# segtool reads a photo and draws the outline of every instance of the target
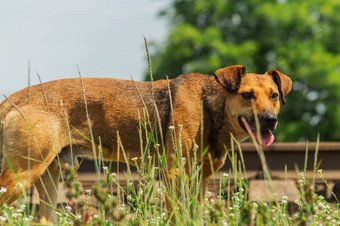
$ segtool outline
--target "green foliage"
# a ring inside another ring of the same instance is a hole
[[[294,83],[292,92],[289,96],[287,106],[283,107],[280,119],[280,125],[276,134],[278,141],[296,141],[308,139],[314,140],[319,132],[322,141],[332,141],[340,139],[340,107],[339,103],[340,97],[340,46],[337,41],[340,37],[339,29],[340,25],[340,2],[336,0],[273,0],[269,1],[249,0],[173,0],[172,6],[160,14],[170,19],[172,25],[168,38],[157,46],[152,46],[157,50],[152,57],[154,79],[161,79],[168,75],[170,79],[183,73],[196,72],[211,74],[217,69],[227,66],[238,64],[246,66],[248,72],[263,73],[272,68],[277,69],[291,77]],[[148,74],[145,79],[149,79]]]

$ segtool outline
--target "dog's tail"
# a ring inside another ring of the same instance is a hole
[[[3,158],[3,128],[6,115],[10,112],[13,107],[13,106],[6,98],[0,105],[0,173],[2,172]]]

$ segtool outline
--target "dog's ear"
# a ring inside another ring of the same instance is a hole
[[[244,66],[240,65],[235,65],[237,66],[231,66],[227,67],[217,70],[214,74],[215,78],[220,85],[227,89],[228,92],[232,93],[238,90],[240,86],[241,80],[246,74],[246,70]]]
[[[285,104],[286,102],[286,97],[291,90],[292,86],[292,82],[290,78],[286,75],[278,71],[278,70],[273,69],[266,73],[270,75],[271,75],[274,81],[278,87],[282,99],[282,104]]]

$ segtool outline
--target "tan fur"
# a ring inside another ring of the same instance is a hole
[[[7,192],[0,197],[0,206],[4,203],[12,192],[9,203],[15,200],[20,193],[19,189],[13,190],[18,181],[27,189],[32,185],[36,185],[42,200],[56,207],[57,201],[52,182],[46,172],[48,167],[55,184],[59,179],[59,170],[55,158],[58,153],[62,161],[70,163],[70,144],[76,156],[93,158],[92,145],[78,131],[91,138],[80,79],[63,79],[34,86],[30,89],[31,95],[29,99],[27,88],[12,95],[0,105],[1,129],[0,139],[2,156],[2,172],[0,178],[0,187],[7,187]],[[180,124],[182,128],[181,139],[184,151],[183,156],[190,156],[194,143],[201,145],[201,120],[203,116],[203,145],[211,147],[203,161],[203,182],[206,187],[211,175],[211,161],[215,171],[222,167],[226,158],[225,147],[230,149],[230,134],[234,135],[240,142],[249,136],[241,127],[237,118],[241,114],[249,118],[253,111],[250,104],[242,99],[240,92],[253,89],[256,97],[254,103],[259,114],[268,109],[278,115],[280,107],[279,101],[273,101],[269,99],[270,92],[278,92],[282,95],[287,95],[291,88],[291,82],[289,78],[277,71],[262,75],[246,74],[244,66],[232,66],[216,71],[215,77],[196,73],[182,75],[170,81],[162,80],[153,83],[155,96],[155,102],[161,125],[163,139],[167,153],[167,161],[168,170],[172,170],[171,153],[173,152],[169,126],[175,126],[175,131],[178,136]],[[152,100],[151,83],[112,79],[82,78],[84,86],[90,122],[96,147],[99,145],[99,137],[103,148],[103,153],[105,160],[117,160],[117,132],[118,130],[124,148],[130,160],[130,164],[135,164],[130,159],[140,156],[139,117],[145,118],[144,102],[151,117],[150,121],[154,123],[154,104]],[[52,223],[56,221],[55,210],[41,203],[40,212],[41,223]],[[171,92],[173,111],[171,111],[169,88]],[[120,151],[119,161],[125,161],[124,157]],[[30,160],[30,166],[28,170],[28,157],[39,161]],[[68,122],[70,126],[71,144],[69,135]],[[155,154],[152,148],[151,156]],[[12,163],[10,168],[8,162]]]

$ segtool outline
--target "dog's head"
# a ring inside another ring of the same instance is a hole
[[[247,74],[245,67],[238,65],[220,69],[215,72],[215,77],[218,83],[226,89],[229,93],[226,98],[225,113],[233,129],[236,134],[241,134],[240,137],[246,137],[252,133],[259,143],[264,146],[268,146],[272,144],[274,140],[274,135],[271,133],[277,128],[277,118],[280,108],[280,103],[279,99],[281,98],[282,104],[286,104],[286,96],[290,91],[292,86],[292,82],[290,78],[277,70],[271,70],[264,74]],[[256,123],[258,121],[260,136],[257,132]],[[257,113],[257,119],[254,117]]]

